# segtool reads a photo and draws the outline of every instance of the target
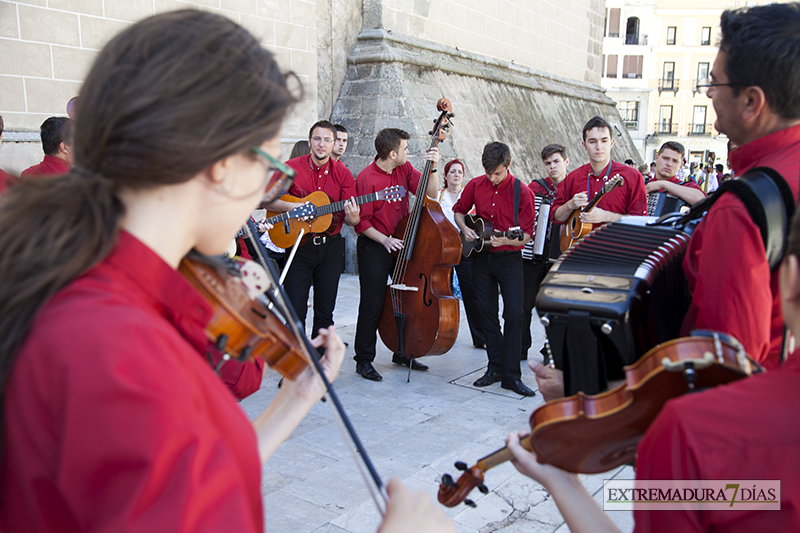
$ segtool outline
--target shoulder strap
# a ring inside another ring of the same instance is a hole
[[[556,192],[549,184],[545,179],[539,178],[535,180],[533,180],[541,186],[551,195],[557,194],[556,193]]]
[[[515,218],[514,227],[519,227],[518,220],[519,205],[521,189],[520,181],[514,177],[514,216]]]
[[[775,270],[782,260],[785,250],[789,223],[795,211],[795,202],[793,193],[783,177],[776,170],[766,167],[760,167],[750,170],[738,178],[724,182],[715,193],[692,206],[687,214],[677,220],[676,225],[684,226],[701,218],[725,192],[733,193],[742,201],[754,223],[759,227],[771,272]]]

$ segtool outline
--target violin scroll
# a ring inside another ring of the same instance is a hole
[[[449,474],[443,474],[438,493],[438,501],[442,504],[448,507],[454,507],[462,502],[471,507],[476,507],[475,502],[467,498],[472,489],[477,488],[483,494],[490,492],[483,482],[485,470],[481,468],[480,463],[470,468],[464,463],[459,461],[455,463],[455,468],[464,472],[456,483]]]

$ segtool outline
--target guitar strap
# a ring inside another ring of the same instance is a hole
[[[521,189],[520,181],[514,177],[515,182],[514,183],[514,216],[515,218],[514,227],[519,228],[518,219],[518,214],[520,197]]]
[[[557,196],[557,191],[553,189],[550,185],[545,179],[540,178],[535,180],[534,181],[540,185],[547,191],[549,196],[553,199]]]

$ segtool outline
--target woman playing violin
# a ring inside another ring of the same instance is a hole
[[[778,371],[772,371],[704,391],[690,394],[669,401],[645,434],[637,449],[636,479],[663,480],[780,480],[780,512],[744,508],[725,510],[634,510],[635,531],[800,531],[800,481],[796,473],[800,471],[800,425],[796,424],[800,383],[800,352],[795,351]],[[522,448],[516,435],[511,434],[507,442],[518,470],[542,484],[552,495],[572,532],[619,531],[583,486],[577,475],[537,462],[535,454]],[[796,339],[800,334],[800,216],[795,216],[789,236],[787,254],[780,268],[780,291],[785,322]],[[732,489],[725,494],[729,500],[733,495]]]
[[[0,528],[4,531],[261,531],[264,525],[260,484],[261,467],[325,392],[321,381],[308,366],[295,381],[286,381],[273,402],[251,423],[208,363],[205,330],[211,308],[175,269],[192,248],[203,254],[220,254],[263,196],[278,195],[284,177],[277,173],[281,122],[294,101],[273,58],[247,31],[225,18],[200,11],[180,11],[145,19],[116,36],[99,54],[81,90],[74,145],[76,166],[66,176],[23,183],[0,203],[0,388],[2,392],[2,462],[0,466]],[[321,365],[331,382],[337,375],[344,353],[343,343],[331,328],[321,331],[313,344],[327,348]],[[385,528],[391,529],[408,504],[433,506],[392,481]],[[444,515],[422,513],[436,525],[448,528]]]

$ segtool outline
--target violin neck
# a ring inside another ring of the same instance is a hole
[[[513,456],[507,447],[504,447],[482,458],[477,462],[477,466],[484,471],[490,469],[513,459]],[[530,442],[530,433],[520,439],[520,443],[527,451],[533,451]]]

